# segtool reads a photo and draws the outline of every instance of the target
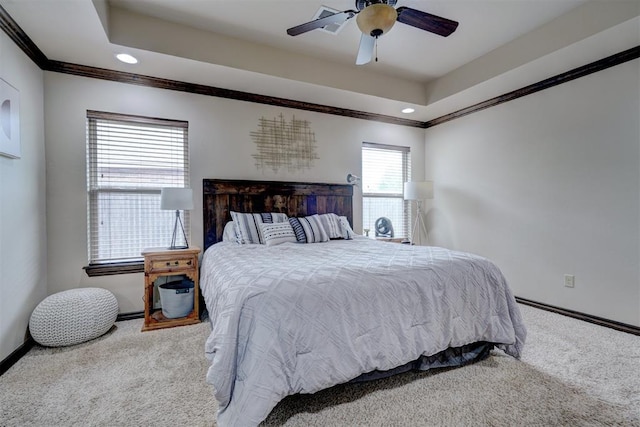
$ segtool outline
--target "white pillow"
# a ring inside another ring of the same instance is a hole
[[[346,216],[340,216],[339,218],[342,230],[342,237],[345,239],[350,240],[354,238],[356,234],[355,233],[352,229],[350,225]]]
[[[282,223],[262,223],[261,226],[262,236],[266,245],[269,246],[277,245],[288,242],[297,242],[296,236],[289,222],[284,222]]]
[[[261,236],[261,230],[259,225],[263,223],[277,223],[286,222],[288,218],[286,214],[280,213],[240,213],[231,211],[231,216],[234,223],[238,243],[245,244],[259,244],[264,242]]]
[[[235,225],[233,221],[229,221],[224,225],[222,240],[226,242],[237,242],[237,237],[235,229]]]
[[[289,218],[289,222],[293,229],[298,243],[308,243],[327,242],[329,238],[319,218],[319,215],[315,214],[315,215],[299,218]]]

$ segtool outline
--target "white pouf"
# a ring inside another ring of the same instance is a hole
[[[34,340],[43,346],[54,347],[73,345],[94,339],[106,333],[113,325],[118,315],[118,304],[114,295],[106,289],[98,288],[80,288],[61,292],[48,296],[36,307],[31,316],[29,324],[30,331]]]

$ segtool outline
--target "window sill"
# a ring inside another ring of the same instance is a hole
[[[140,260],[141,261],[135,261],[99,264],[93,264],[83,267],[86,273],[90,277],[137,273],[144,272],[144,261]]]

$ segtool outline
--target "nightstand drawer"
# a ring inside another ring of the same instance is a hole
[[[171,270],[174,271],[180,269],[191,269],[194,265],[194,260],[192,256],[188,258],[184,258],[160,260],[152,260],[150,263],[150,272]]]

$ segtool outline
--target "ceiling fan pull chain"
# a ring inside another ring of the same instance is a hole
[[[376,50],[375,57],[375,62],[378,62],[378,37],[375,37],[375,52]]]

